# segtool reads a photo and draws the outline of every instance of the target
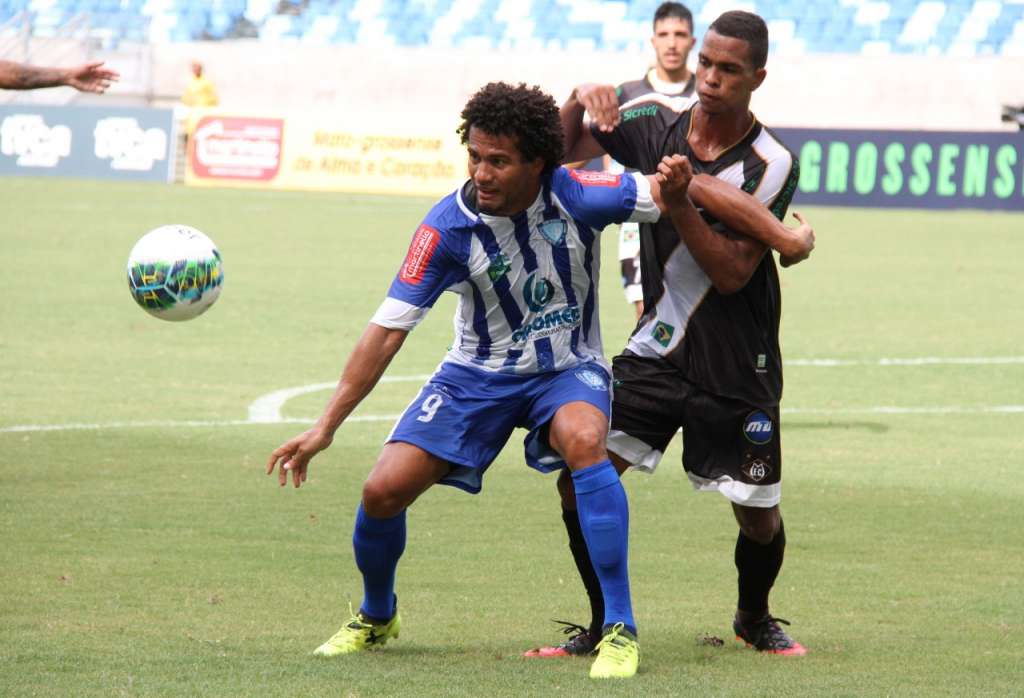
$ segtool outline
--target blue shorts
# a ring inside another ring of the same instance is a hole
[[[484,473],[504,446],[517,426],[530,430],[524,441],[527,464],[544,473],[566,466],[562,457],[549,446],[540,430],[551,421],[559,407],[571,402],[583,401],[594,405],[608,417],[610,413],[610,378],[606,369],[593,361],[564,371],[525,376],[492,372],[444,361],[400,418],[387,440],[407,442],[449,462],[453,470],[439,482],[458,487],[474,494],[480,491]]]

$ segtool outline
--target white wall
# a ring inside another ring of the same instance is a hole
[[[188,77],[188,65],[193,58],[200,59],[219,88],[224,106],[243,109],[290,108],[354,109],[408,112],[410,119],[434,111],[454,124],[462,105],[474,90],[491,80],[521,81],[542,86],[561,101],[578,82],[590,81],[620,82],[641,76],[652,58],[646,54],[538,52],[519,54],[489,50],[367,49],[351,47],[309,47],[296,44],[267,45],[254,42],[204,43],[153,46],[155,94],[179,95]],[[768,78],[754,98],[753,110],[768,125],[793,126],[985,130],[1005,128],[999,120],[1001,102],[1024,103],[1024,58],[962,58],[907,56],[873,57],[816,55],[770,57]]]
[[[201,60],[220,91],[223,107],[264,112],[294,109],[351,110],[400,113],[454,128],[461,107],[472,92],[490,80],[522,81],[541,85],[561,102],[576,84],[586,81],[620,82],[641,76],[653,58],[645,52],[621,54],[596,51],[515,53],[490,50],[449,50],[307,46],[296,43],[271,44],[247,40],[129,47],[108,57],[109,64],[125,73],[126,81],[101,98],[69,94],[79,102],[172,104],[186,84],[192,59]],[[1001,103],[1024,103],[1024,58],[811,55],[769,57],[769,76],[754,98],[753,109],[762,121],[773,126],[982,130],[1006,129],[999,121]],[[70,90],[4,94],[4,100],[39,101]]]

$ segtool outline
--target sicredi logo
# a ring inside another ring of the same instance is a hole
[[[280,119],[208,116],[200,119],[195,128],[190,149],[190,160],[193,171],[197,177],[261,181],[273,180],[280,168],[283,140],[284,121]]]
[[[600,172],[585,170],[578,170],[570,169],[569,173],[572,178],[581,184],[587,186],[618,187],[621,180],[621,175],[613,174],[605,172]]]
[[[72,134],[70,127],[62,124],[47,125],[43,116],[36,114],[13,114],[6,117],[0,125],[0,153],[6,156],[17,156],[16,164],[21,167],[55,168],[61,159],[69,156],[71,152]]]
[[[414,235],[409,247],[406,258],[400,270],[400,280],[406,283],[417,285],[422,282],[426,270],[434,252],[440,240],[440,235],[437,230],[425,224],[421,224]]]
[[[168,145],[168,134],[163,129],[155,128],[143,129],[134,117],[109,117],[98,120],[94,129],[94,152],[97,158],[110,160],[110,167],[115,170],[132,171],[150,171],[156,162],[166,160]]]
[[[756,410],[749,414],[744,422],[742,429],[744,434],[748,441],[758,445],[762,445],[771,441],[773,433],[773,423],[766,413],[760,410]]]

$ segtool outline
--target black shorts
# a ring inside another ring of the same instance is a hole
[[[653,472],[675,433],[683,428],[683,466],[695,489],[718,491],[735,503],[755,507],[770,507],[779,503],[781,489],[781,456],[778,407],[757,406],[704,391],[685,379],[677,368],[663,359],[640,357],[628,352],[613,359],[614,388],[611,426],[607,448],[640,470]]]

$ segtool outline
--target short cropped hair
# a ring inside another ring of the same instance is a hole
[[[767,26],[761,17],[753,13],[742,11],[729,11],[721,15],[712,23],[708,29],[724,36],[745,40],[749,46],[749,57],[755,69],[761,69],[766,65],[769,45]]]
[[[692,33],[694,25],[692,13],[686,6],[678,2],[669,2],[663,2],[657,9],[654,15],[653,24],[656,25],[659,21],[670,18],[674,18],[688,23]]]
[[[513,137],[524,162],[542,158],[546,170],[552,170],[560,164],[564,153],[564,140],[558,108],[553,98],[536,86],[528,87],[523,82],[515,86],[502,82],[494,82],[486,85],[474,94],[466,104],[461,114],[463,120],[458,129],[463,144],[468,143],[470,129],[474,127],[491,135]]]

